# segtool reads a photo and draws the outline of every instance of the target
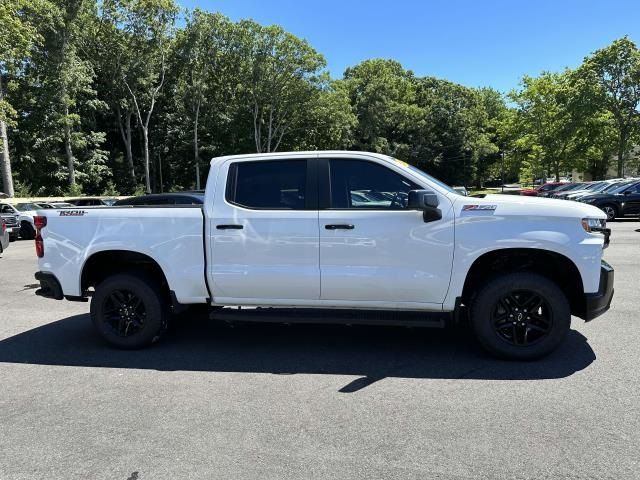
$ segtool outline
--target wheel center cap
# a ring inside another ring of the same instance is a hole
[[[523,317],[523,314],[522,313],[518,313],[517,318],[518,321],[521,321]]]

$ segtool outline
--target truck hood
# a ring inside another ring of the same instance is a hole
[[[579,218],[584,218],[588,217],[606,219],[606,215],[599,209],[593,206],[578,202],[540,197],[535,197],[499,194],[490,194],[483,198],[471,197],[462,197],[454,202],[454,205],[460,209],[457,211],[463,210],[465,206],[474,205],[495,206],[493,211],[495,215],[509,215],[562,217]],[[479,211],[483,211],[481,206]]]

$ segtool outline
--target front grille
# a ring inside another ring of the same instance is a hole
[[[19,225],[18,217],[14,216],[3,216],[2,218],[4,219],[7,227],[15,227]]]

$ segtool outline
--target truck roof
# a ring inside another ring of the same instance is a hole
[[[239,154],[216,157],[211,160],[211,163],[223,161],[230,159],[243,158],[243,159],[250,158],[256,160],[267,159],[276,157],[289,156],[306,156],[329,155],[349,156],[354,155],[365,155],[371,157],[383,158],[385,159],[392,158],[387,155],[363,151],[341,150],[315,150],[313,151],[298,151],[280,152],[258,153]]]

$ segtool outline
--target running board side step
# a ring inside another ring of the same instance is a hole
[[[450,312],[404,311],[361,310],[333,309],[287,308],[243,308],[225,307],[210,312],[210,319],[232,322],[236,321],[245,322],[257,322],[295,324],[303,323],[312,324],[376,325],[418,327],[444,328],[446,323],[452,317]]]

